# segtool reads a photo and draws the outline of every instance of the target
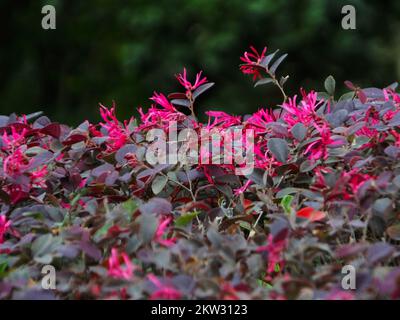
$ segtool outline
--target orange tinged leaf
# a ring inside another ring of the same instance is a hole
[[[260,213],[255,210],[254,209],[253,201],[252,201],[248,199],[244,199],[244,203],[243,203],[246,214],[247,213],[255,215]]]
[[[310,207],[306,207],[299,210],[296,215],[297,217],[307,219],[314,222],[317,221],[323,220],[326,216],[326,213],[313,209],[315,208]]]
[[[252,201],[248,199],[244,199],[244,205],[245,209],[249,209],[253,204],[253,203]]]

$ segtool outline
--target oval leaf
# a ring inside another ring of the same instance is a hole
[[[276,71],[279,66],[287,56],[289,54],[285,54],[283,55],[275,61],[269,70],[272,74],[275,74]]]
[[[307,128],[302,123],[298,123],[292,127],[291,132],[294,137],[299,141],[302,141],[305,137],[307,132]]]
[[[279,50],[279,49],[274,52],[266,56],[260,63],[260,64],[266,68],[267,68],[269,64],[273,58]]]
[[[182,106],[189,107],[190,105],[190,104],[189,100],[183,99],[174,99],[170,101],[172,102],[170,103],[174,103],[173,104]]]
[[[270,83],[274,81],[272,78],[265,78],[258,80],[254,85],[254,87],[258,87],[257,86]]]
[[[327,93],[331,96],[333,96],[335,91],[335,87],[336,83],[334,77],[330,75],[325,79],[324,86]]]
[[[205,84],[204,84],[197,88],[193,93],[193,99],[196,99],[199,95],[203,93],[207,90],[211,88],[215,83],[207,83]]]
[[[325,219],[326,215],[324,212],[313,209],[315,208],[309,207],[305,207],[296,212],[296,216],[300,218],[307,219],[313,222],[318,221]]]
[[[153,180],[151,188],[152,186],[152,190],[155,195],[156,195],[162,191],[166,185],[168,180],[168,178],[164,176],[158,176]]]
[[[284,163],[287,159],[289,154],[289,149],[287,143],[284,139],[276,138],[271,138],[268,142],[267,144],[268,148],[272,153],[276,159],[280,162]]]

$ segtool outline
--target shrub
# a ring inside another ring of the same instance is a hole
[[[266,48],[260,53],[252,47],[242,58],[241,72],[252,75],[256,85],[273,84],[283,93],[283,103],[273,109],[261,109],[252,115],[236,116],[217,111],[208,111],[209,122],[201,123],[196,118],[197,98],[213,86],[201,73],[191,83],[185,70],[176,77],[183,90],[166,96],[155,92],[151,99],[153,103],[147,111],[139,109],[141,119],[117,120],[115,108],[99,107],[102,121],[96,125],[85,121],[76,128],[53,122],[41,114],[0,116],[0,188],[1,204],[0,227],[0,298],[28,297],[74,299],[122,298],[141,299],[352,299],[398,298],[400,294],[399,242],[400,238],[399,210],[400,168],[400,98],[394,84],[383,89],[358,87],[347,80],[350,92],[335,100],[335,79],[328,77],[325,82],[326,93],[301,90],[301,96],[288,97],[283,87],[288,77],[278,77],[276,71],[286,55],[268,54]],[[200,148],[197,163],[186,152],[175,162],[156,163],[163,143],[169,155],[177,147],[187,146],[187,132],[194,132],[200,138],[218,135],[224,138],[205,144],[222,148],[219,158],[210,160],[210,149]],[[41,290],[42,265],[52,264],[57,270],[57,288],[54,292]],[[348,291],[342,288],[342,267],[349,264],[355,266],[357,289]],[[220,160],[227,155],[234,157],[251,152],[253,169],[245,174],[238,173],[247,163],[225,163]],[[226,136],[233,130],[252,133],[253,143],[238,138]],[[225,142],[233,142],[233,150],[227,150]],[[237,142],[244,143],[239,149]]]

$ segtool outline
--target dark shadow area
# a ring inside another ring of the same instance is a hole
[[[138,106],[148,107],[153,90],[168,93],[178,88],[174,76],[186,66],[192,76],[200,70],[217,85],[200,102],[199,114],[208,109],[217,109],[239,114],[251,113],[260,107],[271,107],[280,102],[279,92],[274,87],[262,86],[254,89],[250,79],[242,75],[238,67],[240,55],[251,45],[261,49],[266,44],[271,52],[278,48],[290,55],[280,68],[280,74],[291,75],[286,88],[290,95],[298,93],[299,88],[322,90],[324,78],[331,74],[336,78],[339,92],[344,90],[343,81],[348,79],[362,86],[385,86],[399,79],[400,68],[399,1],[360,1],[312,0],[206,1],[195,0],[191,1],[161,0],[157,1],[119,1],[97,0],[73,1],[8,1],[0,2],[1,25],[0,32],[0,67],[2,78],[0,84],[1,114],[26,113],[42,110],[54,120],[76,125],[83,119],[98,120],[98,102],[110,105],[115,99],[119,116],[124,119],[135,113]],[[41,26],[41,7],[46,4],[53,4],[57,11],[57,30],[43,30]],[[341,26],[341,8],[346,4],[355,5],[357,12],[357,30],[343,30]]]

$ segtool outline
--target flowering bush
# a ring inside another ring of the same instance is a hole
[[[218,111],[208,111],[209,122],[201,123],[196,118],[196,99],[213,86],[200,72],[192,82],[185,70],[176,77],[183,90],[167,95],[155,92],[151,99],[153,103],[147,111],[139,109],[140,119],[118,120],[115,107],[100,107],[101,123],[95,124],[85,121],[76,128],[53,122],[41,114],[0,116],[0,298],[112,299],[351,299],[400,298],[399,242],[400,238],[400,97],[395,84],[383,89],[358,87],[347,80],[349,92],[336,100],[334,78],[328,77],[325,82],[326,93],[301,90],[301,96],[288,97],[283,87],[288,77],[277,77],[277,68],[286,56],[253,49],[242,57],[241,71],[252,76],[256,86],[272,83],[283,93],[283,103],[273,109],[261,109],[252,115],[236,116]],[[167,145],[167,156],[177,147],[187,146],[188,132],[195,132],[200,139],[206,135],[221,135],[223,139],[209,142],[209,146],[223,148],[216,160],[208,148],[201,148],[196,162],[185,152],[174,162],[154,163],[154,158],[160,159],[160,149],[154,147],[161,141]],[[56,268],[57,290],[42,290],[42,267],[49,264]],[[251,170],[240,175],[237,170],[245,165],[244,161],[232,164],[220,161],[222,157],[240,155],[251,150]],[[356,289],[348,290],[342,287],[342,268],[350,264],[356,269]],[[251,132],[253,143],[225,135],[232,129]],[[234,150],[223,149],[233,139]],[[162,132],[178,138],[166,140]],[[244,143],[238,152],[235,140]]]

